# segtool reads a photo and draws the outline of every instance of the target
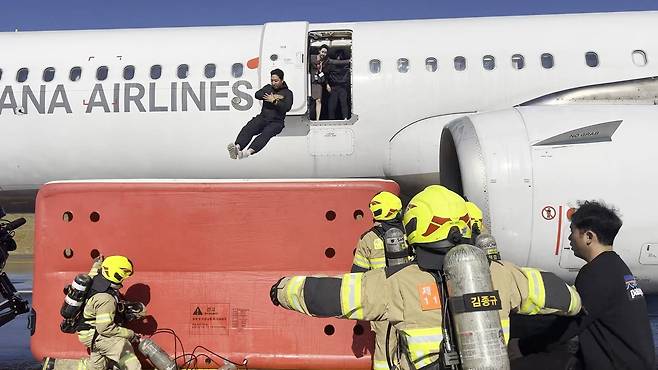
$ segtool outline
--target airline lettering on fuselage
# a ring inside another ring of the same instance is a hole
[[[147,84],[133,83],[96,84],[81,105],[84,113],[102,112],[106,113],[133,112],[148,112],[227,111],[231,110],[246,111],[252,107],[254,102],[251,83],[246,80],[239,80],[230,85],[229,81],[202,81],[197,84],[186,82],[173,82],[166,84],[159,84],[153,81]],[[53,90],[46,89],[46,85],[40,85],[38,90],[27,85],[22,85],[22,91],[15,91],[12,86],[5,86],[0,95],[0,115],[8,110],[13,114],[18,107],[22,107],[25,114],[35,111],[40,114],[51,114],[57,111],[73,113],[72,106],[64,84],[57,84]],[[79,92],[75,91],[71,94],[77,96]]]

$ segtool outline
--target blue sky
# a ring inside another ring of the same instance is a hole
[[[554,0],[546,1],[528,0],[522,1],[500,0],[382,0],[378,1],[362,0],[276,0],[269,1],[247,0],[92,0],[4,0],[0,14],[0,31],[30,30],[80,29],[114,28],[260,24],[271,21],[306,20],[313,22],[326,22],[434,18],[446,18],[476,16],[624,11],[631,10],[658,10],[658,0]]]

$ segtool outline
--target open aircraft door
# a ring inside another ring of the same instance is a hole
[[[307,110],[307,76],[308,72],[306,51],[308,22],[287,22],[283,23],[265,23],[263,31],[260,59],[260,87],[270,83],[270,70],[280,68],[285,74],[284,79],[294,96],[293,105],[287,115],[304,115]]]

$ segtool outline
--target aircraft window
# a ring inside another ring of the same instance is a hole
[[[427,71],[430,72],[435,72],[438,68],[438,63],[437,59],[433,57],[428,57],[430,58],[426,58],[425,65]]]
[[[244,67],[242,63],[235,63],[232,65],[231,72],[233,77],[236,78],[242,77],[244,69]]]
[[[177,74],[178,78],[183,79],[187,78],[189,74],[189,65],[185,64],[182,64],[178,66],[177,70]]]
[[[124,80],[131,80],[134,78],[135,74],[135,66],[131,65],[129,65],[125,67],[124,66],[123,75]]]
[[[486,70],[493,70],[495,67],[495,59],[493,56],[489,55],[485,55],[483,58],[483,68]]]
[[[641,50],[634,50],[632,54],[633,63],[637,66],[645,66],[647,63],[647,57],[645,52]]]
[[[0,81],[2,77],[2,69],[0,69]]]
[[[585,54],[586,64],[590,67],[597,67],[599,64],[598,56],[597,53],[590,51]]]
[[[518,54],[514,54],[511,59],[513,68],[519,70],[524,68],[525,66],[525,61],[523,55]]]
[[[16,81],[21,83],[26,81],[28,77],[29,71],[27,68],[22,68],[18,70],[16,78],[18,80]]]
[[[205,67],[204,73],[206,78],[214,78],[216,75],[216,65],[211,63],[212,64],[207,64]]]
[[[403,73],[407,73],[409,70],[409,60],[406,58],[401,58],[397,60],[397,66],[398,72]]]
[[[69,79],[74,82],[80,80],[82,71],[81,67],[74,67],[70,69]]]
[[[458,56],[454,58],[454,66],[455,70],[460,71],[464,71],[466,68],[466,59],[462,56]]]
[[[107,79],[108,75],[108,67],[106,66],[99,66],[96,73],[96,79],[99,81],[103,81]]]
[[[150,70],[150,78],[156,80],[160,78],[162,73],[162,66],[160,65],[153,65]]]
[[[551,53],[543,53],[541,56],[541,63],[543,68],[548,69],[552,68],[554,65],[554,59]]]
[[[48,67],[44,69],[43,75],[42,77],[44,82],[49,82],[53,81],[55,74],[55,68],[53,67]]]
[[[374,74],[379,73],[381,70],[381,64],[380,60],[376,59],[372,59],[374,60],[370,60],[369,64],[370,72]]]

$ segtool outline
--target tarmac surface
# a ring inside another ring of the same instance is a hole
[[[34,359],[30,351],[30,335],[27,326],[27,319],[28,315],[24,314],[19,316],[15,319],[4,326],[0,327],[0,370],[24,370],[41,369],[41,363]],[[31,256],[20,256],[10,256],[5,270],[21,295],[31,303],[32,297],[32,261]],[[647,298],[655,347],[658,355],[658,295],[647,296]]]
[[[30,334],[27,328],[27,313],[16,317],[14,320],[1,327],[0,328],[0,370],[16,370],[41,369],[40,363],[33,358],[30,349]],[[30,292],[28,293],[21,293],[22,297],[28,300],[31,305],[32,297],[32,273],[15,273],[7,272],[11,280],[18,292]]]

